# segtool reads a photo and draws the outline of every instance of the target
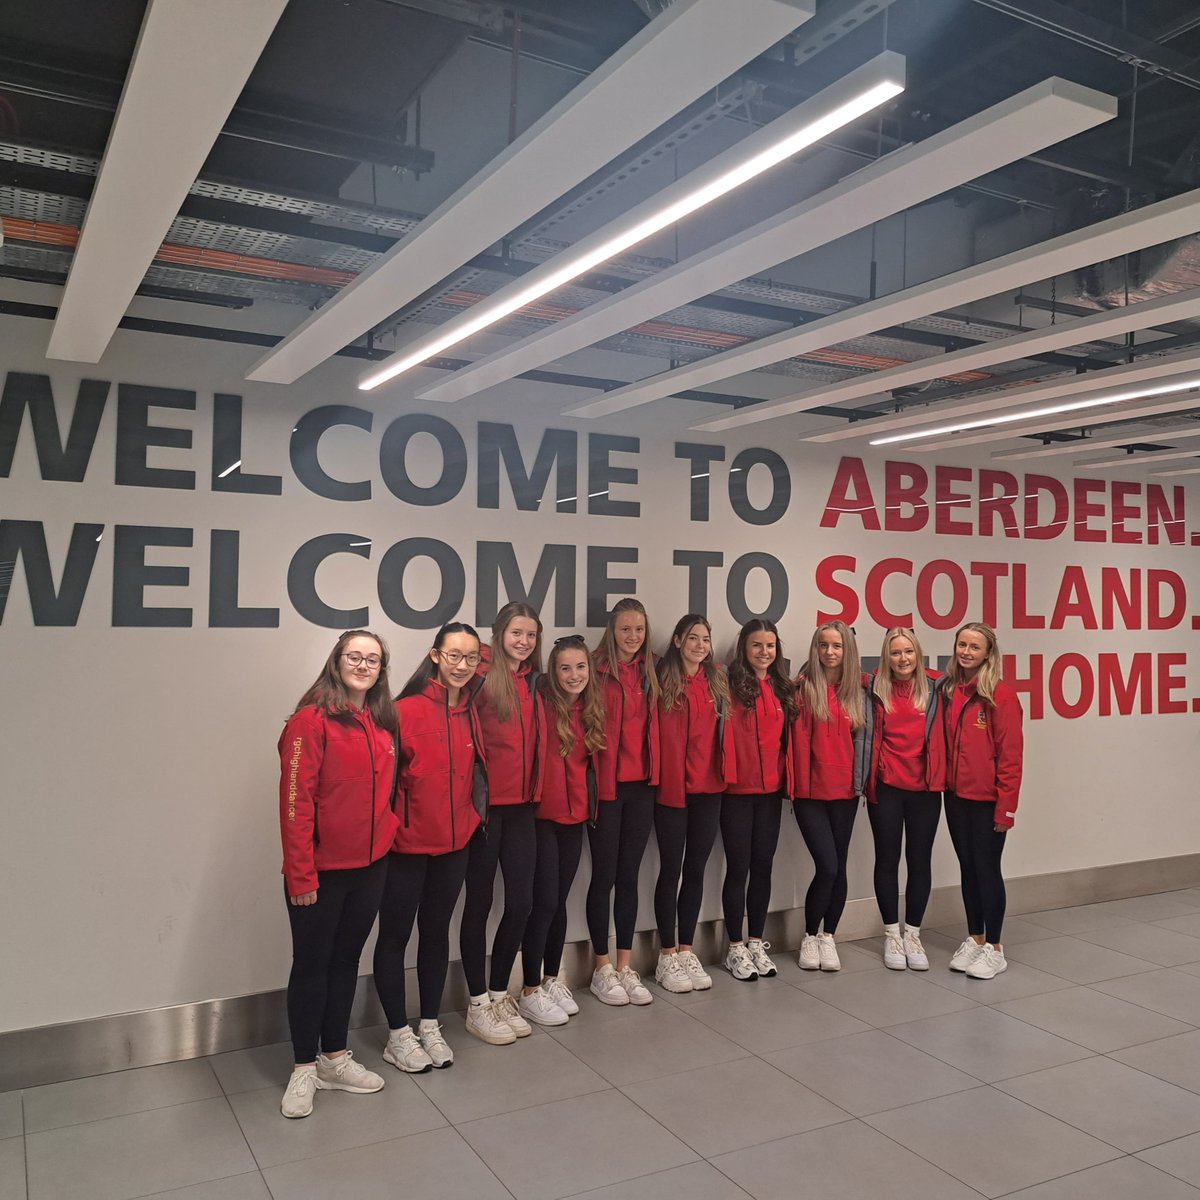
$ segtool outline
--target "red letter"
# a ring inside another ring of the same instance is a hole
[[[1013,583],[1012,598],[1012,624],[1014,629],[1044,629],[1047,624],[1044,616],[1030,614],[1027,610],[1027,564],[1015,562],[1012,566]]]
[[[1135,544],[1143,542],[1143,535],[1138,531],[1128,530],[1125,523],[1130,520],[1139,520],[1141,515],[1138,505],[1128,502],[1129,497],[1138,497],[1141,492],[1141,484],[1129,481],[1114,481],[1111,486],[1112,490],[1112,542],[1117,543]]]
[[[1009,570],[1008,564],[993,562],[971,562],[970,567],[970,574],[983,579],[982,622],[995,627],[998,623],[997,579],[1008,576]]]
[[[868,477],[863,462],[860,458],[842,457],[820,522],[822,528],[835,528],[842,515],[856,515],[860,517],[865,530],[880,531],[880,522],[875,507]]]
[[[1168,629],[1177,626],[1182,620],[1186,603],[1186,590],[1182,579],[1175,573],[1168,570],[1150,568],[1147,572],[1147,629]],[[1174,605],[1169,613],[1162,613],[1161,594],[1164,585],[1173,593]]]
[[[955,521],[954,508],[970,507],[971,499],[968,494],[951,490],[955,482],[969,483],[973,474],[973,469],[949,466],[938,466],[935,471],[936,514],[935,519],[935,531],[939,534],[962,534],[971,535],[974,531],[971,520]]]
[[[884,525],[887,530],[911,532],[923,529],[928,524],[928,505],[925,498],[928,481],[927,471],[918,464],[888,460],[885,464],[885,512]],[[912,513],[905,514],[901,511],[905,505],[912,507]]]
[[[1075,719],[1085,714],[1090,706],[1094,695],[1094,681],[1090,663],[1083,655],[1076,653],[1067,653],[1056,658],[1051,665],[1049,685],[1051,704],[1057,714],[1067,719]],[[1063,689],[1063,675],[1072,668],[1079,676],[1079,695],[1074,703],[1068,702]]]
[[[1104,505],[1089,499],[1092,493],[1105,491],[1107,482],[1103,480],[1076,478],[1074,482],[1074,501],[1075,505],[1074,528],[1075,540],[1081,542],[1102,542],[1108,539],[1105,530],[1090,527],[1087,523],[1090,517],[1103,517],[1105,513]]]
[[[980,474],[979,533],[983,536],[993,536],[994,518],[999,515],[1005,537],[1019,537],[1018,522],[1015,513],[1015,503],[1020,497],[1019,485],[1015,476],[1007,472],[982,468]],[[985,616],[984,622],[991,624]]]
[[[1083,568],[1079,566],[1067,566],[1064,571],[1050,622],[1050,629],[1062,629],[1069,618],[1076,618],[1080,620],[1083,628],[1093,630],[1098,627]]]
[[[1150,691],[1151,655],[1140,651],[1132,656],[1128,678],[1122,677],[1119,656],[1114,653],[1101,653],[1098,657],[1098,668],[1100,692],[1099,701],[1099,716],[1108,716],[1112,714],[1114,700],[1118,715],[1132,715],[1135,696],[1140,696],[1138,712],[1145,714],[1152,712]]]
[[[932,560],[922,569],[917,579],[917,606],[924,623],[934,629],[943,630],[957,628],[964,621],[969,601],[969,590],[967,578],[960,565],[952,560]],[[946,614],[939,614],[934,607],[933,596],[933,583],[940,576],[945,576],[951,583],[951,606]]]
[[[1103,567],[1101,574],[1102,602],[1102,629],[1109,630],[1116,628],[1114,621],[1114,608],[1120,608],[1122,629],[1140,629],[1142,625],[1141,580],[1141,568],[1131,568],[1129,572],[1129,588],[1125,587],[1121,569],[1114,567]]]
[[[1029,678],[1022,678],[1016,675],[1016,661],[1013,655],[1003,655],[1003,680],[1019,694],[1024,693],[1027,698],[1026,710],[1031,720],[1041,720],[1044,715],[1044,680],[1042,655],[1034,654],[1029,656]]]
[[[856,558],[852,556],[836,555],[824,559],[818,563],[815,573],[815,582],[822,596],[841,603],[842,607],[840,611],[827,613],[819,610],[816,618],[817,624],[839,619],[851,624],[858,618],[859,600],[852,586],[843,583],[834,578],[837,571],[853,572],[856,568]]]
[[[888,558],[879,561],[869,571],[865,587],[865,597],[867,613],[877,624],[885,628],[897,626],[911,628],[913,624],[912,612],[897,615],[889,612],[882,597],[883,583],[890,574],[902,574],[911,578],[913,566],[912,560],[897,558]]]
[[[1173,510],[1168,504],[1163,488],[1156,484],[1148,484],[1147,489],[1147,524],[1150,544],[1159,544],[1159,523],[1164,528],[1169,544],[1180,545],[1185,544],[1184,515],[1184,489],[1179,486],[1173,487]]]
[[[1187,655],[1183,653],[1166,653],[1156,655],[1157,673],[1157,711],[1164,714],[1188,712],[1189,706],[1187,699],[1174,699],[1172,694],[1186,687],[1186,679],[1171,672],[1172,667],[1186,667]]]
[[[1058,536],[1064,531],[1069,510],[1068,497],[1064,486],[1055,478],[1039,475],[1025,475],[1025,490],[1024,528],[1025,537],[1032,540],[1050,540]],[[1038,523],[1040,511],[1040,494],[1044,491],[1049,493],[1054,505],[1054,513],[1051,521],[1044,525]]]

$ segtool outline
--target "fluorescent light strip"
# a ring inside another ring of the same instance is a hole
[[[1048,80],[917,145],[901,149],[843,179],[838,184],[647,279],[641,281],[455,373],[443,381],[418,393],[420,398],[445,401],[461,399],[599,341],[855,231],[975,175],[1029,153],[1052,142],[1110,119],[1115,110],[1112,98],[1061,80]],[[572,411],[572,415],[593,417],[605,413],[615,392]]]
[[[1089,437],[1028,449],[1024,448],[994,452],[991,457],[995,460],[1025,460],[1047,457],[1077,457],[1096,451],[1143,441],[1177,440],[1190,437],[1200,437],[1200,421],[1191,424],[1159,429],[1152,429],[1140,434],[1127,431],[1119,435],[1096,438]],[[1033,431],[1022,430],[1020,434],[1043,432],[1047,430],[1038,429]],[[1129,421],[1129,417],[1121,416],[1120,421]]]
[[[267,353],[249,370],[248,379],[287,384],[296,380],[495,243],[810,18],[816,5],[810,0],[676,0],[501,153],[470,178],[389,251]]]
[[[904,87],[904,59],[888,51],[843,81],[769,124],[621,217],[393,356],[359,382],[359,390],[371,390],[452,347],[755,178],[901,93]]]
[[[187,195],[285,7],[287,0],[206,0],[202,3],[173,3],[158,1],[145,6],[145,14],[46,352],[47,358],[98,363]]]

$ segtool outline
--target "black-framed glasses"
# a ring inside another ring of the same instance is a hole
[[[381,666],[382,660],[381,656],[377,654],[365,654],[355,651],[342,652],[342,659],[354,668],[364,663],[371,669],[377,669]]]
[[[576,634],[565,635],[554,640],[553,644],[555,647],[567,645],[585,644],[586,640],[583,634],[574,633]]]
[[[481,660],[481,655],[477,652],[465,654],[456,650],[444,650],[435,648],[435,652],[439,655],[439,659],[451,667],[456,666],[463,662],[472,667],[478,666]]]

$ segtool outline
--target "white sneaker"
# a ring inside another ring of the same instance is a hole
[[[618,979],[628,998],[630,1003],[636,1005],[648,1005],[653,1002],[653,996],[641,981],[640,975],[630,965],[618,972]]]
[[[883,961],[886,968],[893,970],[906,970],[908,965],[903,942],[898,934],[885,931],[883,946]]]
[[[817,936],[805,934],[798,953],[798,964],[802,970],[818,970],[820,966],[820,961]]]
[[[672,953],[660,955],[655,972],[656,982],[668,992],[680,994],[693,991],[693,983],[684,967],[679,953]]]
[[[770,947],[770,943],[756,939],[751,939],[745,944],[759,977],[769,978],[777,975],[777,968],[767,953]]]
[[[507,1045],[516,1041],[517,1036],[514,1030],[498,1013],[494,1004],[489,1001],[481,1004],[470,1003],[466,1011],[465,1022],[467,1031],[487,1044],[496,1045]]]
[[[432,1058],[422,1047],[411,1027],[406,1025],[398,1031],[390,1032],[382,1057],[388,1063],[407,1073],[424,1073],[432,1069]]]
[[[959,947],[949,962],[949,970],[957,972],[966,972],[972,964],[983,952],[984,946],[968,936]]]
[[[817,937],[819,961],[820,970],[830,972],[840,971],[841,965],[833,935],[829,933],[819,933]]]
[[[594,972],[590,986],[592,993],[604,1004],[615,1006],[622,1006],[630,1003],[630,998],[626,992],[617,973],[611,964],[607,964]]]
[[[287,1086],[281,1104],[281,1112],[283,1116],[292,1119],[307,1117],[312,1112],[315,1093],[320,1088],[315,1065],[295,1068]]]
[[[1003,972],[1007,969],[1007,962],[1003,952],[1003,947],[986,944],[980,953],[966,970],[967,977],[977,979],[990,979]]]
[[[755,981],[758,977],[758,973],[751,955],[745,944],[730,944],[724,963],[724,966],[737,981]]]
[[[526,1021],[545,1026],[561,1026],[568,1022],[568,1014],[550,998],[551,997],[539,987],[529,994],[522,993],[517,1002],[519,1013]]]
[[[929,961],[917,931],[906,929],[903,934],[902,943],[908,968],[912,970],[924,971],[929,969]]]
[[[570,989],[559,978],[555,977],[543,981],[541,988],[568,1016],[576,1015],[579,1011],[579,1007]]]
[[[493,994],[492,1006],[499,1018],[510,1027],[518,1039],[532,1035],[532,1028],[520,1013],[516,1002],[510,994],[505,993],[497,999]]]
[[[366,1094],[377,1092],[385,1086],[384,1079],[354,1060],[352,1052],[347,1051],[335,1060],[318,1053],[316,1061],[316,1071],[320,1089],[325,1090],[339,1090],[353,1093]]]
[[[443,1069],[451,1067],[454,1061],[453,1051],[444,1038],[441,1024],[433,1019],[422,1019],[419,1023],[417,1033],[421,1046],[431,1061],[434,1069]]]
[[[680,951],[678,957],[692,985],[692,990],[699,991],[711,989],[712,985],[712,978],[704,969],[695,953],[691,951]]]

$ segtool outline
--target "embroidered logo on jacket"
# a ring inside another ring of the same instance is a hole
[[[976,729],[986,729],[987,725],[985,712],[981,709],[976,716],[975,725]]]

